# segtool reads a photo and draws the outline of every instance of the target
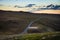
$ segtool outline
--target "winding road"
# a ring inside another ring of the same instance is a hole
[[[40,19],[41,18],[37,18],[37,19],[29,23],[29,24],[23,32],[19,34],[9,35],[0,35],[0,40],[6,39],[7,38],[11,38],[17,36],[23,35],[23,34],[27,33],[28,28],[31,27],[32,24],[36,21]]]
[[[31,21],[24,31],[23,32],[19,34],[9,35],[0,35],[0,40],[2,40],[6,38],[10,38],[22,35],[26,34],[29,27],[31,27],[31,26],[34,22],[39,20],[39,19],[43,17],[40,17],[35,20]],[[49,28],[51,27],[44,27],[49,31],[53,31]]]
[[[29,24],[26,29],[22,32],[23,34],[27,33],[28,28],[31,27],[31,26],[33,23],[43,17],[40,17],[35,20],[29,23]]]

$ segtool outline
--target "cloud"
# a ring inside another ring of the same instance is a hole
[[[60,9],[60,5],[55,5],[51,4],[46,7],[46,8],[53,9]]]
[[[2,4],[0,4],[0,6],[5,6]]]
[[[15,5],[14,7],[18,8],[22,8],[24,7],[18,6],[20,5]]]
[[[31,7],[35,5],[36,4],[29,4],[25,7]]]

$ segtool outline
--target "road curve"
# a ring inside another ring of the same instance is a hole
[[[22,34],[27,33],[28,28],[31,27],[31,26],[33,23],[43,17],[40,17],[30,22],[26,29],[21,33],[24,33]]]

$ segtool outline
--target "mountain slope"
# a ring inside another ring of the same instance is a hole
[[[42,17],[42,19],[40,19],[40,22],[38,19],[37,23],[40,23],[41,21],[41,24],[51,27],[53,27],[53,29],[56,28],[55,31],[60,31],[60,25],[59,27],[60,23],[60,15],[58,14],[53,14],[55,15],[51,14],[37,14],[26,12],[24,12],[20,11],[22,12],[12,11],[1,11],[0,9],[0,35],[3,34],[18,34],[24,31],[24,30],[28,25],[30,22],[35,20],[40,17]],[[47,24],[47,22],[48,22],[48,23]],[[55,26],[55,24],[56,24],[56,25]],[[43,28],[43,30],[44,30],[44,29]]]

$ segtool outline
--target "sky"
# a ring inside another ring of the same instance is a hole
[[[9,5],[13,6],[16,5],[25,6],[29,4],[33,4],[40,5],[47,5],[52,4],[56,5],[54,4],[60,5],[60,0],[0,0],[0,4],[5,5]]]
[[[34,11],[36,9],[32,9],[35,7],[28,8],[26,6],[29,4],[36,4],[36,6],[39,6],[34,8],[36,8],[43,6],[42,7],[45,6],[52,4],[55,5],[60,5],[60,0],[0,0],[0,10],[6,10],[19,11]],[[17,6],[22,7],[24,8],[16,8],[15,5],[19,5]]]

